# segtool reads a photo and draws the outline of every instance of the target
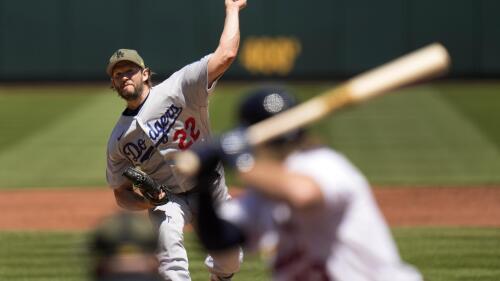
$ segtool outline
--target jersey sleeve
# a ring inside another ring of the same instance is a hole
[[[210,85],[208,85],[208,62],[211,56],[212,55],[207,55],[200,60],[190,64],[184,67],[181,71],[181,84],[182,90],[188,103],[190,102],[202,106],[206,106],[208,102],[208,95],[213,92],[217,81],[215,81]]]
[[[324,148],[315,151],[293,156],[287,160],[287,165],[290,170],[312,177],[320,187],[327,205],[331,207],[341,208],[347,205],[353,197],[354,191],[366,188],[367,184],[363,177],[352,164],[346,160],[343,156],[328,149]]]

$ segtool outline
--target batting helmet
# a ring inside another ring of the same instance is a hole
[[[241,125],[246,127],[278,114],[291,108],[297,104],[295,97],[281,86],[264,86],[249,92],[240,104],[239,111],[239,120]],[[297,129],[286,134],[274,140],[272,143],[280,143],[297,140],[303,135],[303,129]]]

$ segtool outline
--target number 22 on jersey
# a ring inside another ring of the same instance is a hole
[[[178,145],[179,149],[184,150],[188,149],[199,137],[200,135],[200,130],[196,128],[196,123],[195,118],[191,117],[186,120],[184,124],[184,128],[176,130],[174,133],[173,137],[173,141],[179,141]]]

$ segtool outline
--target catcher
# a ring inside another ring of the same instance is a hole
[[[362,175],[345,157],[329,148],[318,145],[309,140],[303,130],[293,131],[258,148],[252,154],[241,131],[237,130],[224,135],[210,147],[198,147],[192,150],[205,160],[199,176],[202,180],[208,168],[220,159],[239,170],[239,178],[249,187],[245,194],[221,206],[216,213],[211,194],[204,189],[200,194],[200,203],[198,233],[203,244],[210,251],[221,251],[231,249],[241,244],[250,250],[259,250],[268,255],[274,280],[301,281],[331,280],[342,281],[423,281],[420,273],[414,268],[402,262],[388,227],[376,204],[367,181]],[[281,88],[269,87],[252,92],[243,102],[239,110],[241,125],[248,126],[286,110],[295,105],[294,98]]]

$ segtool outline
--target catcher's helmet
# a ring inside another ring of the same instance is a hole
[[[297,104],[295,97],[280,86],[267,86],[256,89],[247,94],[247,95],[240,104],[239,111],[239,120],[241,125],[246,127],[278,114],[289,109]],[[302,128],[288,133],[281,137],[273,141],[273,143],[279,143],[296,140],[301,137],[303,133]]]

